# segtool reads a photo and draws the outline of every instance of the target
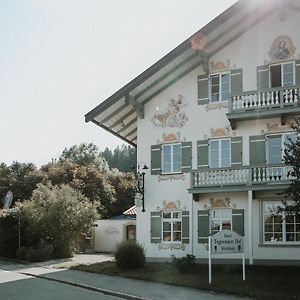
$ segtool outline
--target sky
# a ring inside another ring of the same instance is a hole
[[[10,165],[13,161],[30,162],[40,166],[60,156],[64,148],[77,144],[91,142],[97,145],[101,151],[107,147],[112,149],[125,143],[92,123],[85,123],[84,115],[115,92],[137,76],[234,3],[234,0],[105,0],[0,0],[0,157],[0,161]]]

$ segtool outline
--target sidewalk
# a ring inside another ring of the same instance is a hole
[[[241,298],[229,295],[217,294],[206,291],[204,291],[188,288],[156,283],[120,277],[110,276],[103,275],[71,270],[61,270],[57,272],[52,269],[53,272],[48,272],[41,275],[44,278],[79,286],[93,290],[93,289],[111,295],[127,299],[146,299],[159,300],[164,299],[181,300],[185,299],[210,300],[215,300],[243,299]],[[37,274],[37,270],[31,270],[33,274]]]

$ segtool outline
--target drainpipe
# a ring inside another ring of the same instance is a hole
[[[193,193],[192,195],[192,199],[191,203],[192,201],[191,208],[191,219],[190,217],[191,231],[190,235],[191,237],[191,247],[192,247],[191,251],[192,253],[190,254],[194,255],[194,206]]]
[[[253,192],[254,191],[250,190],[248,192],[248,244],[249,260],[249,264],[252,265],[253,265]]]

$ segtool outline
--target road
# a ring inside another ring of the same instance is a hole
[[[20,271],[9,271],[0,269],[0,299],[3,300],[52,300],[58,300],[62,299],[67,300],[85,299],[110,300],[117,300],[121,298],[105,295],[101,293],[88,290],[64,284],[21,274]]]

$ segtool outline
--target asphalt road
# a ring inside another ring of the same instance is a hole
[[[18,273],[13,271],[5,271],[0,269],[0,299],[3,300],[9,299],[14,300],[61,300],[59,299],[68,300],[84,299],[111,300],[117,300],[121,298],[109,296],[98,292],[91,291],[84,289],[68,285],[47,280],[43,279],[36,278]]]

